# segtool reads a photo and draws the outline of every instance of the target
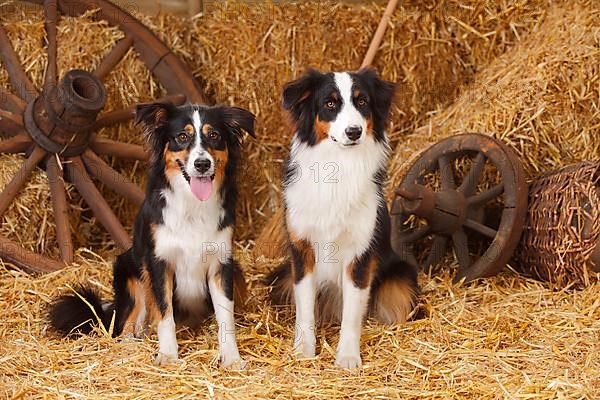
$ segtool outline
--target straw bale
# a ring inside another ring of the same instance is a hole
[[[438,112],[397,147],[391,165],[391,177],[394,184],[401,180],[404,160],[415,151],[451,135],[468,132],[478,132],[493,135],[511,146],[518,154],[529,177],[535,177],[542,171],[559,168],[574,162],[598,158],[600,153],[600,15],[596,2],[571,2],[568,7],[558,4],[548,8],[544,19],[527,38],[493,62],[476,76],[475,80],[456,100],[451,106]]]

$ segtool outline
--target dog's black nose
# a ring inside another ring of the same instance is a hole
[[[197,171],[201,173],[205,173],[206,172],[210,169],[211,165],[211,161],[208,159],[196,159],[194,162],[194,166]]]
[[[348,138],[353,141],[354,141],[358,140],[361,136],[362,132],[362,127],[358,126],[352,126],[347,128],[346,127],[345,133]]]

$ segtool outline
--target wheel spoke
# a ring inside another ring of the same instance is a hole
[[[421,239],[431,233],[431,228],[427,225],[420,227],[405,235],[400,236],[400,240],[405,243],[411,243],[420,239]]]
[[[434,237],[430,252],[427,258],[424,263],[424,267],[428,268],[432,266],[436,266],[442,259],[444,257],[448,240],[446,236],[438,235]]]
[[[29,178],[33,170],[43,158],[47,152],[41,148],[36,146],[29,157],[25,161],[19,171],[17,171],[12,179],[5,187],[0,196],[0,215],[3,215],[11,203],[22,188]]]
[[[127,178],[116,171],[107,164],[92,151],[88,149],[82,155],[83,160],[88,172],[116,192],[125,197],[139,206],[142,202],[144,198],[144,194],[143,190],[133,183]]]
[[[131,241],[129,236],[119,221],[106,201],[98,190],[85,170],[82,160],[78,157],[73,157],[68,159],[69,162],[64,164],[69,177],[71,181],[93,212],[96,217],[109,233],[118,246],[124,251],[131,247]]]
[[[461,192],[466,196],[471,196],[475,191],[486,162],[486,156],[481,152],[479,152],[474,160],[472,165],[458,189]]]
[[[9,75],[13,87],[18,95],[27,102],[33,100],[37,95],[37,91],[23,70],[12,45],[3,27],[0,25],[0,57]]]
[[[4,109],[13,113],[22,114],[27,107],[27,103],[17,96],[9,92],[4,88],[0,86],[0,108]]]
[[[16,113],[11,112],[0,109],[0,120],[8,120],[12,122],[13,124],[23,126],[23,119],[22,114]]]
[[[51,259],[42,255],[27,250],[17,243],[0,235],[0,258],[5,262],[11,263],[23,269],[33,273],[49,273],[60,269],[66,266],[62,263]]]
[[[438,162],[441,178],[441,190],[450,190],[455,188],[454,174],[449,157],[446,155],[442,155],[444,156],[439,157]]]
[[[464,226],[489,238],[493,239],[495,238],[497,234],[497,230],[496,230],[471,219],[467,219],[464,223]]]
[[[472,196],[467,199],[467,203],[469,207],[474,206],[480,206],[487,203],[497,197],[501,195],[504,191],[504,185],[505,184],[501,183],[489,189],[476,195]]]
[[[104,80],[113,69],[121,60],[129,50],[133,44],[133,37],[127,36],[120,40],[101,61],[96,68],[94,73],[100,80]]]
[[[466,234],[462,228],[452,234],[453,247],[456,258],[459,264],[459,271],[463,271],[469,268],[471,263],[468,246],[468,239]]]
[[[14,136],[4,140],[0,140],[0,153],[19,153],[24,152],[33,144],[29,136],[25,134],[18,134]]]
[[[135,105],[134,105],[125,109],[117,110],[106,113],[100,116],[97,120],[94,125],[94,129],[98,129],[109,126],[125,122],[130,120],[134,118],[135,114]],[[180,94],[163,97],[155,101],[160,102],[171,102],[176,105],[182,105],[186,100],[186,96]]]
[[[62,170],[59,166],[59,162],[56,156],[52,154],[48,158],[46,162],[46,170],[48,177],[51,194],[54,217],[55,222],[57,239],[62,260],[67,264],[71,264],[73,260],[73,246],[71,238],[70,226],[68,216],[68,209]]]
[[[101,155],[109,155],[116,156],[120,158],[131,159],[143,161],[148,159],[148,155],[142,146],[130,144],[102,138],[96,138],[91,144],[90,146],[95,153]]]
[[[48,62],[45,75],[44,90],[47,94],[56,85],[57,81],[57,21],[58,17],[57,12],[57,0],[44,0],[45,24],[45,28],[47,36],[47,48]]]

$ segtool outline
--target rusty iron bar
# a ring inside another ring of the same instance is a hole
[[[56,155],[50,154],[46,161],[46,171],[48,178],[51,194],[54,217],[56,229],[56,233],[61,259],[67,264],[73,263],[73,254],[74,248],[72,243],[69,219],[68,216],[68,208],[62,169],[60,167]]]
[[[13,87],[20,98],[28,102],[34,99],[37,95],[37,91],[22,68],[17,55],[4,29],[0,24],[0,57],[9,75]]]
[[[108,232],[116,243],[122,250],[126,250],[131,247],[131,239],[113,212],[111,208],[98,190],[87,173],[80,157],[71,157],[64,165],[70,181],[74,184],[78,191],[91,209],[96,217]]]
[[[17,243],[3,236],[0,236],[0,259],[5,263],[10,263],[29,272],[36,273],[48,273],[56,271],[64,267],[66,265],[54,260],[26,249]]]
[[[125,38],[121,39],[100,62],[94,71],[94,75],[103,81],[109,74],[115,66],[119,63],[129,50],[133,44],[133,38],[130,36],[125,36]]]
[[[38,146],[36,146],[29,157],[25,161],[19,171],[14,175],[12,179],[5,187],[0,195],[0,215],[4,214],[7,209],[29,178],[32,172],[46,154],[46,151]]]
[[[81,155],[88,172],[117,193],[128,199],[138,206],[142,203],[145,196],[143,190],[133,183],[127,178],[116,171],[112,167],[107,164],[92,151],[88,149]]]

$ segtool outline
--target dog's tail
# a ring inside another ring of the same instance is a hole
[[[417,267],[402,259],[393,252],[389,258],[385,260],[373,282],[371,304],[371,314],[383,323],[392,324],[405,322],[410,316],[417,304],[419,293],[419,288],[417,282]]]
[[[131,248],[118,256],[113,264],[113,280],[114,298],[109,301],[103,301],[97,291],[87,286],[81,286],[76,288],[73,293],[61,296],[52,303],[48,315],[50,326],[57,332],[65,336],[76,334],[88,334],[101,323],[107,332],[113,323],[113,329],[112,334],[114,338],[120,334],[133,305],[133,294],[129,291],[127,283],[130,279],[135,279],[136,273],[134,260]]]
[[[96,326],[97,328],[99,321],[107,331],[112,319],[114,308],[113,303],[104,303],[98,293],[93,288],[81,286],[75,289],[75,293],[61,296],[54,301],[50,308],[48,317],[51,327],[57,332],[64,336],[68,336],[74,334],[90,334]]]
[[[293,304],[294,298],[294,280],[292,274],[290,261],[287,261],[280,265],[267,276],[266,281],[267,286],[271,287],[271,290],[269,294],[269,298],[272,304],[277,305]]]

